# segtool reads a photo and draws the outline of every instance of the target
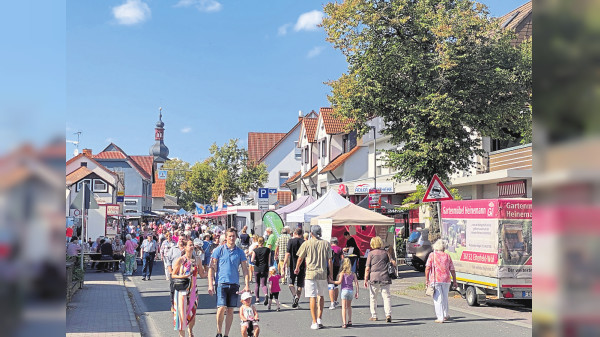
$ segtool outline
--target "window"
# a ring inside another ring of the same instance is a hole
[[[344,153],[348,152],[348,136],[346,135],[344,135],[342,139],[342,153]]]
[[[94,179],[93,182],[93,191],[96,192],[108,192],[108,185],[103,180],[99,179]]]
[[[304,162],[307,163],[309,162],[309,153],[308,149],[309,149],[307,145],[304,150]]]
[[[376,175],[381,175],[382,173],[382,168],[381,166],[377,166],[376,169]]]
[[[321,142],[321,149],[322,157],[325,158],[327,157],[327,141],[326,139]]]
[[[281,186],[288,180],[289,176],[289,172],[280,172],[279,175],[279,186]]]
[[[80,165],[82,167],[87,167],[87,164],[89,163],[85,162],[81,162]]]
[[[91,189],[92,180],[90,179],[84,179],[77,183],[76,188],[76,192],[79,192],[81,190],[82,186],[83,183],[87,184],[89,189],[90,187]]]
[[[302,158],[302,149],[300,148],[299,147],[298,141],[294,141],[294,145],[295,157],[296,160],[301,160]]]
[[[325,187],[321,187],[321,193],[320,191],[321,195],[321,196],[325,194],[327,192],[327,188]]]
[[[310,195],[309,194],[308,190],[304,190],[303,195],[308,196],[306,195]]]

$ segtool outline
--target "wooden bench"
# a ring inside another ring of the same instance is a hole
[[[107,269],[114,271],[114,263],[119,262],[121,262],[121,260],[115,259],[111,259],[109,260],[89,260],[86,262],[95,263],[110,263],[110,268]]]

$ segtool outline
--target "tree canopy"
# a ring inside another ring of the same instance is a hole
[[[382,131],[398,149],[388,151],[386,165],[398,170],[396,179],[426,184],[435,172],[445,181],[454,172],[470,168],[474,164],[473,155],[482,153],[481,136],[504,139],[522,136],[528,140],[531,136],[531,46],[511,46],[514,32],[502,30],[499,21],[491,18],[485,6],[468,0],[398,0],[394,1],[374,0],[348,0],[338,3],[330,3],[325,6],[326,18],[322,21],[329,41],[347,57],[348,71],[336,80],[328,82],[333,92],[328,98],[338,116],[352,120],[360,135],[369,131],[366,122],[372,117],[381,116],[386,126]]]
[[[169,170],[166,185],[167,193],[178,197],[178,204],[188,210],[195,207],[194,202],[205,203],[215,203],[221,194],[224,202],[232,202],[236,196],[245,194],[265,184],[268,178],[268,173],[264,164],[256,165],[249,163],[247,152],[244,148],[238,148],[238,139],[231,139],[229,142],[220,147],[215,143],[210,148],[211,157],[201,162],[197,162],[191,166],[187,163],[180,160],[169,160],[163,167]]]

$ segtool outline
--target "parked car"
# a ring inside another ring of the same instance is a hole
[[[407,241],[406,248],[406,264],[412,266],[417,270],[422,272],[425,271],[425,266],[427,259],[429,255],[432,251],[432,245],[428,238],[428,229],[420,229],[411,233]]]

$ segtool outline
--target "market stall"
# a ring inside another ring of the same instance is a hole
[[[315,199],[312,196],[308,195],[307,196],[303,196],[299,198],[295,201],[275,211],[282,219],[285,222],[288,214],[302,209],[314,203]]]
[[[308,225],[312,218],[316,217],[351,204],[350,202],[342,197],[335,190],[330,190],[321,197],[311,204],[297,211],[287,214],[286,223],[293,224],[301,223],[306,224],[304,229],[306,230],[310,229]]]

